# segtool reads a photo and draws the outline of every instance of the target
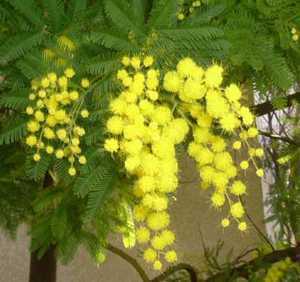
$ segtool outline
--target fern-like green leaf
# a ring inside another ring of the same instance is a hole
[[[176,25],[177,17],[177,9],[178,1],[170,0],[154,0],[153,8],[151,12],[151,16],[148,22],[149,27],[158,29],[174,27]]]
[[[49,23],[51,24],[52,28],[52,30],[57,31],[59,30],[61,26],[65,15],[64,14],[64,1],[60,0],[43,0],[42,5],[43,3],[44,10],[45,10],[47,14],[46,18]]]
[[[25,168],[26,166],[26,173],[29,178],[34,180],[37,181],[43,179],[50,166],[52,160],[51,156],[44,154],[41,156],[41,160],[38,162],[33,161],[32,155],[31,157],[30,154],[26,160]]]
[[[26,132],[26,122],[24,119],[20,118],[8,122],[4,129],[2,129],[2,132],[0,136],[0,145],[7,144],[11,144],[19,141],[25,136]]]
[[[89,37],[90,42],[101,44],[107,48],[111,48],[115,50],[127,52],[133,52],[136,50],[138,50],[137,47],[124,36],[117,32],[110,30],[103,30],[105,31],[96,32],[92,33]]]
[[[33,48],[41,43],[43,38],[43,34],[42,32],[38,32],[38,33],[19,34],[15,36],[10,38],[4,45],[0,47],[0,65],[5,65],[12,61],[13,60],[18,58],[22,56]]]
[[[42,14],[40,9],[37,4],[35,0],[25,0],[27,1],[21,0],[6,0],[9,4],[13,6],[16,10],[26,17],[27,20],[32,23],[40,26],[42,23]]]
[[[127,34],[129,32],[134,32],[135,34],[140,36],[144,34],[142,26],[136,24],[130,15],[130,9],[129,4],[126,10],[124,7],[124,4],[121,4],[121,1],[115,0],[106,0],[105,3],[105,9],[106,13],[111,20],[114,24],[119,29],[123,31]]]
[[[17,91],[13,91],[7,94],[0,98],[0,108],[6,108],[18,110],[24,110],[27,105],[28,105],[29,101],[27,95],[28,97],[28,90],[26,89],[21,89]]]

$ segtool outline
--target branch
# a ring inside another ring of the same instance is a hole
[[[163,273],[150,281],[151,282],[157,282],[164,281],[167,277],[176,272],[181,270],[185,270],[189,274],[191,282],[196,282],[198,281],[197,276],[197,274],[195,270],[191,265],[184,263],[180,263],[180,264],[173,266],[170,267]]]
[[[119,256],[125,260],[134,267],[134,268],[140,276],[142,278],[143,282],[149,282],[151,281],[148,277],[146,273],[139,263],[132,257],[126,253],[122,250],[108,243],[107,247],[106,248],[111,252]]]
[[[270,139],[280,140],[287,143],[294,145],[299,146],[300,144],[296,142],[288,137],[286,137],[278,135],[263,131],[259,131],[259,134],[267,137],[272,138]]]
[[[240,266],[236,267],[231,270],[231,273],[226,272],[222,272],[215,275],[205,280],[207,282],[211,282],[224,281],[223,278],[230,274],[233,275],[233,274],[237,274],[241,277],[246,278],[248,278],[250,269],[263,262],[268,263],[274,263],[282,260],[287,257],[289,257],[294,261],[299,261],[300,257],[299,255],[300,253],[300,248],[298,245],[297,247],[285,249],[286,250],[278,250],[268,254],[261,258],[261,257],[255,258],[257,259],[252,260],[247,263]]]
[[[256,105],[252,106],[251,109],[256,116],[258,117],[274,111],[279,110],[279,108],[274,107],[274,106],[271,101],[269,101]],[[297,92],[293,94],[285,97],[284,97],[286,100],[286,107],[288,107],[292,106],[295,101],[299,103],[300,103],[300,92]]]

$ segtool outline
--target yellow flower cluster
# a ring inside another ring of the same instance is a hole
[[[192,1],[190,5],[186,7],[184,1],[185,0],[179,0],[178,2],[180,9],[178,11],[177,15],[177,19],[181,21],[184,20],[184,19],[195,11],[195,9],[201,6],[201,2],[200,0]]]
[[[81,108],[81,98],[78,89],[81,91],[89,88],[89,83],[88,79],[81,79],[81,87],[73,87],[74,83],[70,80],[75,76],[75,72],[73,68],[67,68],[62,76],[59,76],[55,73],[50,73],[38,80],[32,80],[32,92],[29,96],[30,104],[25,110],[30,119],[27,124],[28,135],[26,139],[26,144],[35,149],[35,153],[32,158],[37,162],[41,160],[41,151],[45,151],[45,153],[50,155],[54,154],[57,159],[67,158],[70,163],[70,167],[68,171],[71,176],[76,175],[76,170],[74,165],[76,160],[82,165],[86,164],[86,157],[82,154],[82,150],[80,146],[81,137],[85,135],[85,129],[76,124],[77,117],[88,118],[89,114],[88,110]]]
[[[264,282],[280,282],[284,276],[286,271],[292,266],[293,266],[293,263],[290,258],[286,258],[286,259],[275,263],[269,268],[267,273],[264,279]]]
[[[294,41],[298,41],[299,40],[299,36],[300,32],[295,28],[293,28],[291,29],[292,39]]]
[[[125,57],[121,60],[124,67],[118,71],[117,76],[122,85],[123,89],[119,96],[111,101],[110,109],[113,114],[107,121],[106,128],[111,137],[105,140],[104,148],[109,152],[116,153],[123,160],[127,174],[134,178],[133,194],[136,198],[136,204],[134,208],[134,217],[138,225],[136,232],[137,242],[146,246],[143,256],[146,261],[152,264],[155,270],[160,270],[162,266],[162,255],[166,261],[171,263],[177,261],[177,253],[169,247],[175,242],[175,234],[168,229],[170,217],[167,211],[169,202],[168,195],[176,190],[178,166],[175,154],[175,145],[183,141],[189,130],[187,122],[181,118],[175,118],[168,105],[159,102],[160,94],[160,72],[153,67],[154,61],[153,57],[147,56],[142,59],[138,57]]]
[[[221,223],[224,228],[230,225],[230,217],[237,221],[239,230],[244,231],[247,229],[247,224],[242,220],[245,213],[244,208],[239,198],[246,193],[246,186],[238,177],[239,170],[246,170],[249,166],[249,160],[253,161],[254,165],[257,167],[254,158],[263,156],[263,150],[259,149],[251,148],[247,140],[249,138],[253,138],[258,135],[258,131],[253,125],[254,117],[248,108],[241,105],[240,101],[242,94],[240,89],[236,84],[231,84],[224,89],[221,87],[223,80],[223,68],[216,63],[205,70],[199,66],[190,58],[184,58],[178,64],[176,70],[167,72],[164,78],[163,86],[168,92],[172,92],[179,100],[182,105],[182,115],[189,116],[193,126],[193,142],[189,143],[188,154],[196,160],[202,182],[203,188],[213,187],[214,191],[211,197],[212,205],[217,208],[222,207],[227,201],[230,207],[228,218],[223,219]],[[228,147],[228,141],[223,138],[221,134],[216,132],[224,133],[238,139],[233,144],[233,149],[238,150],[243,146],[249,146],[249,159],[241,161],[239,169],[234,163]],[[263,170],[257,168],[257,175],[263,177]],[[236,133],[240,132],[240,136]]]

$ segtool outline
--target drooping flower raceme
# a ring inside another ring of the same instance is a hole
[[[187,134],[191,129],[193,141],[189,143],[188,154],[196,160],[202,182],[202,188],[212,188],[211,201],[212,205],[217,208],[223,207],[227,201],[229,205],[228,216],[221,221],[223,227],[229,226],[232,218],[238,223],[238,228],[242,231],[246,231],[247,225],[243,220],[245,211],[239,196],[246,194],[246,186],[240,178],[240,171],[248,168],[250,160],[254,163],[255,158],[263,155],[262,150],[251,148],[247,140],[256,137],[258,133],[257,129],[253,126],[254,118],[249,109],[240,103],[242,93],[239,87],[234,83],[222,89],[223,75],[223,68],[216,64],[206,69],[199,66],[190,58],[182,59],[177,65],[176,69],[168,71],[162,76],[159,71],[153,67],[154,61],[150,56],[142,58],[136,56],[122,58],[123,68],[118,71],[117,76],[122,86],[122,91],[110,102],[110,110],[112,115],[107,121],[106,127],[108,135],[103,147],[109,152],[116,154],[122,161],[127,174],[133,179],[132,192],[136,200],[133,209],[136,226],[136,236],[138,243],[145,245],[144,259],[153,265],[154,269],[159,270],[162,266],[162,257],[171,264],[177,260],[177,253],[169,247],[175,242],[175,234],[169,229],[170,217],[168,210],[170,194],[176,191],[178,183],[178,165],[175,153],[176,146],[186,140]],[[230,150],[238,150],[249,145],[249,159],[245,160],[238,167],[233,160]],[[256,173],[261,176],[263,171],[259,168]]]
[[[81,109],[81,93],[89,87],[89,81],[82,78],[80,90],[74,88],[71,83],[71,79],[75,76],[75,72],[73,68],[67,68],[62,76],[59,76],[53,72],[48,74],[40,79],[32,81],[32,93],[29,94],[30,105],[26,108],[26,112],[30,119],[27,125],[28,135],[26,139],[26,144],[35,150],[33,157],[34,161],[39,162],[43,154],[55,155],[57,159],[67,158],[70,164],[68,172],[72,176],[76,175],[75,162],[83,165],[87,162],[86,157],[82,154],[82,150],[80,146],[81,139],[85,134],[85,129],[77,124],[77,119],[85,119],[89,117],[89,113],[87,109]]]

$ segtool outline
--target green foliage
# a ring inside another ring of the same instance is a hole
[[[19,118],[14,120],[12,119],[6,120],[6,125],[1,128],[0,141],[0,145],[9,144],[17,142],[21,140],[25,136],[26,132],[26,123],[24,119],[19,117]]]
[[[299,0],[257,1],[217,0],[203,1],[200,8],[182,21],[177,20],[179,5],[176,0],[128,0],[124,1],[112,0],[89,1],[85,0],[40,0],[5,0],[0,3],[0,129],[0,152],[11,152],[3,155],[3,164],[0,180],[0,207],[3,212],[0,217],[0,225],[12,232],[24,221],[30,226],[32,239],[31,250],[37,250],[41,257],[51,244],[55,244],[59,255],[63,262],[68,262],[74,255],[79,245],[84,244],[92,256],[99,262],[103,261],[107,237],[110,232],[120,232],[121,228],[126,240],[131,239],[130,212],[123,204],[131,201],[126,192],[126,181],[112,158],[102,152],[108,103],[118,88],[114,74],[121,66],[120,60],[125,55],[149,54],[155,57],[158,68],[162,71],[182,57],[191,56],[198,62],[208,65],[213,61],[219,61],[224,64],[227,74],[239,82],[269,91],[275,89],[281,91],[287,89],[299,80],[300,44],[291,40],[290,29],[296,26],[300,31]],[[79,175],[74,179],[68,175],[68,163],[44,154],[38,163],[32,161],[32,152],[24,148],[22,142],[25,136],[27,119],[24,114],[30,89],[30,81],[52,71],[60,71],[69,66],[74,67],[78,77],[88,77],[93,84],[82,104],[90,111],[90,117],[83,125],[87,130],[82,147],[89,163],[80,168]]]

